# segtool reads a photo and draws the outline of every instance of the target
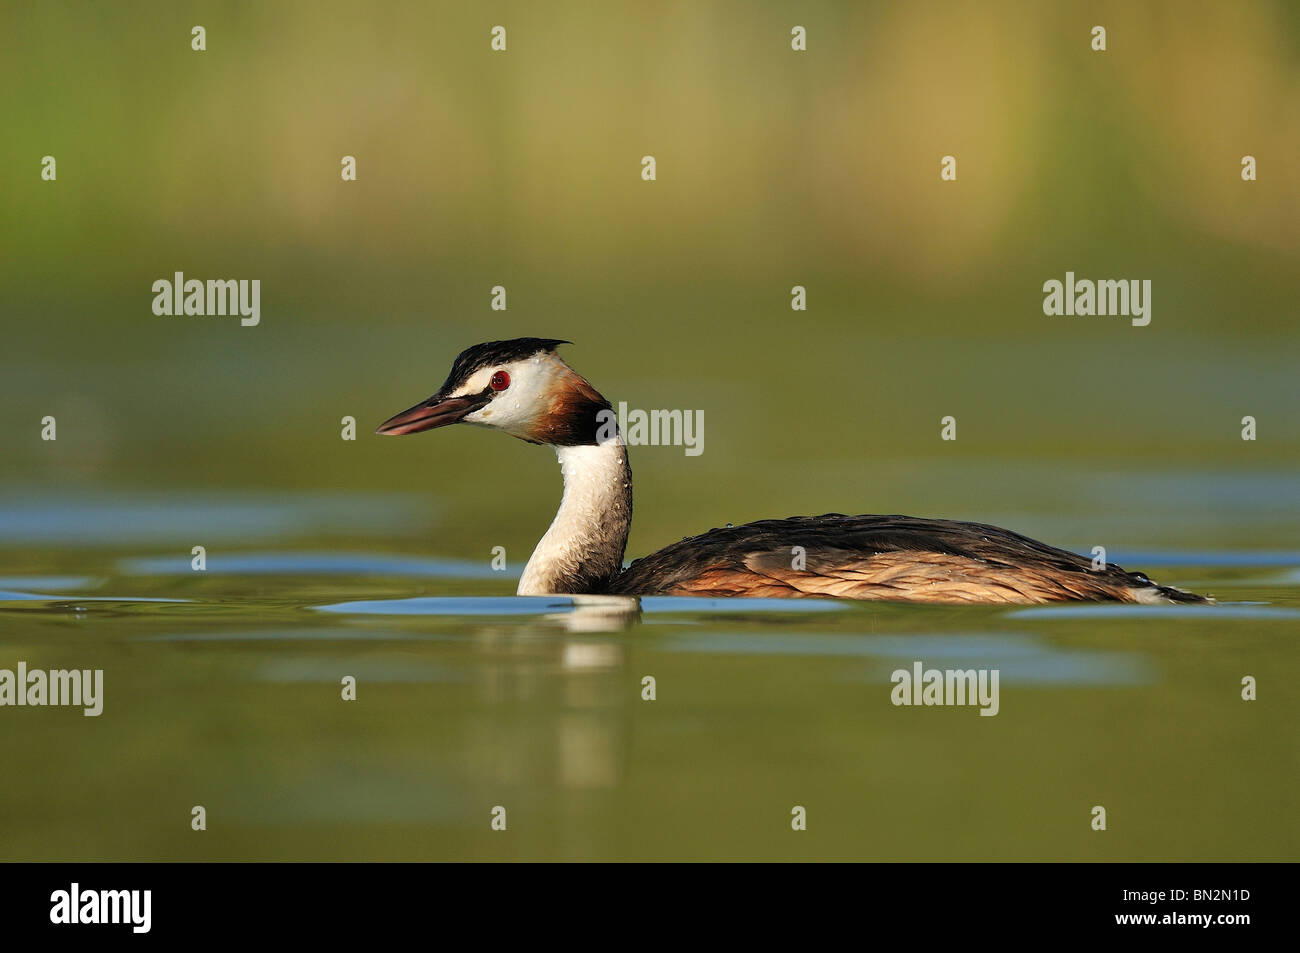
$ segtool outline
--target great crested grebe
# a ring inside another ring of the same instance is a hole
[[[557,515],[526,564],[518,586],[518,595],[577,594],[802,597],[814,596],[952,604],[1029,604],[1062,601],[1115,601],[1136,603],[1209,602],[1205,597],[1160,585],[1111,563],[1094,571],[1091,560],[994,526],[892,515],[793,517],[729,526],[686,539],[622,566],[632,515],[632,477],[626,448],[620,436],[608,437],[610,403],[556,354],[557,339],[521,338],[470,346],[455,359],[447,379],[433,396],[385,421],[375,432],[386,435],[411,434],[459,422],[497,429],[529,442],[554,446],[562,469],[564,492]]]

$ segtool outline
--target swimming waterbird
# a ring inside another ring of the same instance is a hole
[[[565,485],[559,511],[526,565],[517,588],[520,595],[587,594],[734,597],[819,597],[955,604],[1031,604],[1064,601],[1114,601],[1134,603],[1205,603],[1207,598],[1153,582],[1147,576],[1107,563],[1096,568],[1090,559],[991,525],[896,515],[828,515],[765,520],[717,529],[678,542],[624,566],[624,554],[632,517],[632,477],[626,445],[617,432],[609,402],[555,352],[562,339],[522,338],[474,345],[458,355],[445,382],[432,396],[382,423],[377,434],[407,435],[460,422],[486,427],[556,449]]]

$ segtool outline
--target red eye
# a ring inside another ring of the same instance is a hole
[[[495,391],[502,391],[508,388],[510,384],[510,377],[508,373],[504,371],[495,372],[490,381],[490,387]]]

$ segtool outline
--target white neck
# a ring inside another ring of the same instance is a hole
[[[617,439],[598,445],[556,447],[564,482],[563,500],[549,529],[539,542],[523,572],[517,591],[519,595],[599,592],[620,571],[632,516],[632,475],[623,441]]]

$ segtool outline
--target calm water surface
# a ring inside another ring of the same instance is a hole
[[[1262,545],[1212,551],[1170,546],[1110,554],[1111,559],[1220,598],[1218,607],[945,608],[822,601],[645,599],[638,605],[611,600],[510,597],[519,570],[437,557],[434,546],[359,543],[357,512],[370,528],[400,519],[406,503],[380,499],[208,508],[145,506],[133,498],[99,497],[43,510],[27,498],[0,506],[0,667],[104,669],[104,714],[88,719],[77,709],[6,709],[0,741],[0,859],[105,860],[857,858],[868,859],[1295,859],[1300,838],[1296,809],[1300,555],[1283,535],[1258,534]],[[1000,712],[892,706],[890,673],[917,660],[929,667],[1000,670]],[[198,531],[215,540],[205,573],[192,572],[185,538]],[[1240,700],[1242,676],[1259,678],[1259,701]],[[1089,829],[1092,806],[1106,806],[1109,830]],[[792,806],[807,808],[808,831],[790,831]],[[191,806],[207,808],[208,830],[190,830]],[[490,830],[491,810],[506,807],[508,831]],[[342,677],[357,679],[357,701],[340,700]],[[657,699],[642,700],[643,677],[655,678]],[[325,517],[345,521],[313,539]]]
[[[953,16],[932,3],[813,4],[812,53],[793,55],[777,3],[690,2],[667,18],[586,3],[512,4],[510,54],[485,56],[482,13],[465,3],[329,4],[280,0],[210,24],[211,52],[195,55],[170,9],[125,20],[62,2],[2,5],[0,280],[0,667],[104,669],[105,712],[0,707],[0,859],[1248,859],[1299,858],[1300,410],[1300,190],[1296,186],[1299,3],[1180,4],[1178,22],[1130,3],[1112,19],[1113,52],[1096,57],[1074,3],[984,2]],[[934,608],[867,604],[646,601],[639,609],[509,596],[561,493],[554,453],[473,427],[390,440],[369,431],[439,388],[457,352],[478,342],[527,335],[572,340],[561,353],[616,406],[702,412],[704,451],[635,446],[634,556],[726,522],[829,512],[900,513],[993,523],[1220,597],[1219,607]],[[890,673],[919,663],[1000,671],[1000,712],[892,706]],[[1071,271],[1081,279],[1150,279],[1149,327],[1118,318],[1044,315],[1042,285]],[[261,320],[153,314],[151,282],[174,276],[261,281]],[[961,159],[961,182],[940,182],[934,164],[950,150]],[[343,152],[360,159],[357,182],[337,178]],[[1239,158],[1258,156],[1259,181],[1240,180]],[[654,184],[639,179],[644,153],[659,157]],[[1108,831],[1089,829],[1093,805],[1108,809]],[[192,546],[207,547],[207,571],[190,571]],[[55,180],[36,174],[46,151],[58,158]],[[509,288],[509,310],[488,307],[496,285]],[[208,830],[190,830],[192,806],[207,808]],[[794,283],[807,289],[807,311],[790,310]],[[507,808],[508,830],[489,829],[493,806]],[[807,808],[807,831],[789,829],[793,806]],[[1258,701],[1240,699],[1245,675],[1258,678]],[[946,416],[960,418],[958,441],[940,438]],[[508,552],[507,573],[488,566],[496,545]],[[357,701],[340,700],[345,675],[357,678]]]

